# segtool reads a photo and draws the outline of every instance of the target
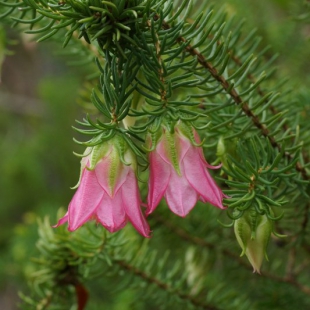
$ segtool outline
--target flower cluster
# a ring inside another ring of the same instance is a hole
[[[138,232],[145,237],[150,237],[150,228],[140,208],[142,204],[136,174],[136,157],[125,140],[120,136],[116,136],[110,140],[92,148],[88,148],[81,162],[81,175],[77,190],[69,205],[68,211],[55,227],[67,222],[69,231],[74,231],[90,219],[94,219],[111,232],[117,231],[124,227],[129,220]],[[197,132],[183,123],[179,122],[172,129],[164,125],[159,128],[155,135],[151,134],[147,137],[147,146],[149,150],[150,175],[148,185],[149,189],[146,215],[151,214],[156,208],[164,196],[171,211],[184,218],[198,201],[207,202],[223,210],[222,200],[225,196],[210,175],[208,169],[217,169],[205,161]]]

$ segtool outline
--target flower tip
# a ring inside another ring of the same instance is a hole
[[[227,206],[223,205],[222,201],[216,202],[218,203],[214,202],[213,203],[206,200],[199,199],[204,202],[208,202],[218,208],[222,210],[224,210],[228,208]]]
[[[72,232],[76,230],[77,228],[74,229],[69,226],[68,226],[67,230],[70,232]]]
[[[174,213],[179,216],[179,217],[184,218],[188,215],[189,212],[184,213],[186,212],[184,212],[180,213],[172,212]]]
[[[148,227],[144,229],[140,232],[141,231],[139,231],[142,236],[146,238],[151,238],[153,235],[153,231],[149,229],[151,228]]]
[[[219,206],[218,207],[222,210],[224,210],[228,208],[227,206],[221,205]]]
[[[143,237],[148,238],[152,238],[153,236],[153,234],[151,230],[148,234],[143,235]]]
[[[58,223],[54,225],[52,225],[52,228],[56,228],[65,223],[68,221],[68,212],[60,219],[59,219]]]
[[[146,209],[147,208],[145,212],[145,216],[147,217],[151,214],[152,214],[155,209],[155,208],[149,205],[146,205]]]
[[[106,225],[102,225],[111,233],[114,233],[122,229],[127,223],[127,221],[124,222],[120,225],[117,226],[113,225],[115,226],[109,225],[111,226]]]
[[[214,165],[216,166],[210,165],[208,163],[207,167],[212,170],[220,169],[221,168],[223,164],[221,163],[218,165]]]

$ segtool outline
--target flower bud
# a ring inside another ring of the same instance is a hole
[[[272,224],[266,215],[259,215],[255,210],[251,209],[252,210],[246,210],[243,216],[235,221],[234,225],[234,229],[237,240],[242,249],[242,252],[240,256],[246,255],[250,262],[253,267],[253,272],[256,272],[260,274],[260,269],[264,256],[268,259],[266,252],[266,249],[271,235],[272,229]]]
[[[237,159],[239,159],[236,152],[237,142],[238,142],[236,138],[227,140],[224,139],[224,136],[221,136],[218,141],[216,155],[218,157],[218,161],[221,162],[223,167],[227,170],[229,170],[229,166],[227,162],[228,160],[228,154],[234,158]]]

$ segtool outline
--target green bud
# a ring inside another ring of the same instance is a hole
[[[259,215],[254,209],[246,210],[243,216],[235,221],[234,225],[234,229],[237,240],[242,249],[241,257],[245,254],[253,267],[253,272],[256,272],[260,274],[260,268],[262,264],[264,257],[268,260],[266,253],[266,249],[271,235],[272,229],[272,224],[266,215]]]
[[[218,141],[216,154],[218,158],[218,161],[222,163],[223,167],[228,170],[229,170],[229,167],[227,163],[227,156],[228,154],[232,156],[234,158],[238,159],[238,157],[236,153],[236,150],[238,141],[236,138],[228,140],[225,140],[223,135],[222,135]]]

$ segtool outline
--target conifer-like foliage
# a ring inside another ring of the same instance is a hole
[[[116,233],[110,233],[91,221],[74,232],[68,232],[66,227],[52,228],[48,219],[38,221],[37,255],[31,268],[36,270],[29,276],[32,291],[20,293],[24,309],[193,309],[307,309],[310,305],[309,264],[310,247],[309,226],[310,207],[309,188],[309,131],[308,112],[309,91],[300,91],[276,71],[275,58],[267,45],[242,20],[212,1],[162,0],[65,0],[0,0],[0,19],[5,29],[11,27],[33,36],[37,42],[54,41],[53,48],[76,64],[90,68],[91,74],[86,77],[87,86],[80,99],[88,113],[74,125],[77,135],[75,142],[89,148],[96,147],[118,135],[136,156],[142,197],[146,198],[150,148],[147,147],[147,140],[158,141],[157,133],[164,124],[172,133],[177,123],[181,123],[198,132],[202,141],[199,145],[191,131],[188,135],[191,142],[202,147],[206,158],[211,164],[223,164],[212,175],[226,196],[223,201],[226,210],[214,209],[211,205],[200,202],[186,218],[180,218],[169,212],[165,201],[147,218],[153,233],[152,239],[143,239],[129,226]],[[307,22],[307,13],[294,17]],[[259,272],[262,259],[261,275],[252,274],[252,267]],[[0,42],[0,63],[2,47]]]

